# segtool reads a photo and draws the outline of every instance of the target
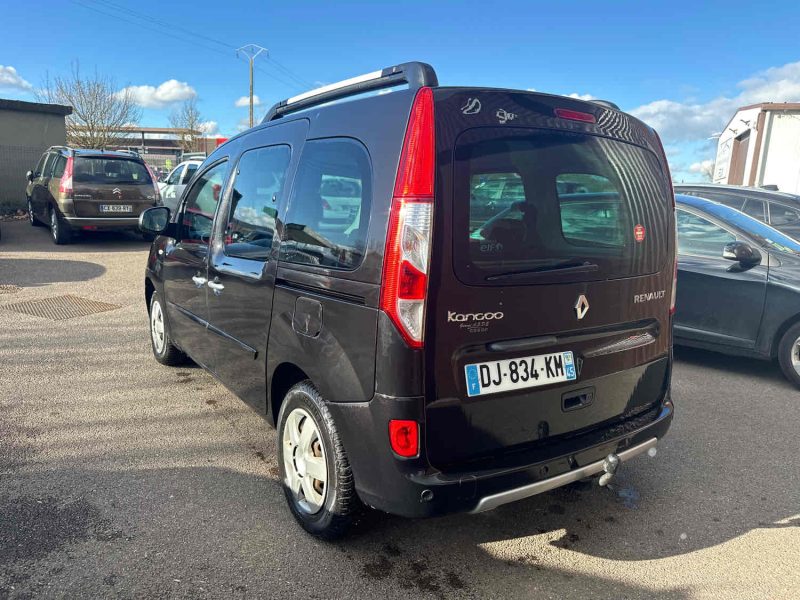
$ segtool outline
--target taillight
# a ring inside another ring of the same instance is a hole
[[[381,297],[381,308],[387,313],[406,341],[412,348],[422,348],[424,344],[424,321],[429,269],[433,212],[435,159],[433,94],[430,88],[423,87],[418,92],[413,105],[405,137],[396,179],[389,220],[385,251]]]
[[[60,180],[59,192],[63,194],[70,195],[73,193],[73,157],[69,156],[66,161],[65,167]]]
[[[150,175],[151,179],[154,189],[154,203],[159,205],[160,201],[160,191],[158,185],[158,179],[153,170],[148,163],[144,163]]]
[[[677,284],[678,266],[677,231],[676,203],[674,189],[671,178],[669,166],[664,148],[660,138],[654,129],[653,134],[655,135],[669,187],[673,213],[674,233],[672,240],[674,252],[673,277],[670,310],[671,315],[675,313],[676,309]]]
[[[555,108],[554,112],[557,117],[564,119],[582,122],[592,123],[596,123],[596,118],[594,114],[561,108]]]
[[[391,449],[398,455],[405,458],[413,458],[418,456],[419,452],[419,427],[417,421],[407,420],[389,420],[389,434]]]

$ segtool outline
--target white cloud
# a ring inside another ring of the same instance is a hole
[[[202,123],[198,126],[198,130],[204,134],[208,136],[212,136],[216,135],[219,131],[218,121],[209,120]]]
[[[235,101],[235,107],[249,107],[249,96],[243,96]],[[253,98],[253,102],[254,106],[259,106],[261,102],[259,96],[254,94]]]
[[[579,94],[574,92],[569,94],[569,97],[586,101],[593,100],[596,98],[593,95],[589,94]]]
[[[704,103],[692,102],[682,102],[664,99],[654,101],[629,111],[656,129],[664,141],[677,142],[704,139],[721,130],[739,107],[760,102],[788,102],[800,100],[800,61],[777,67],[770,68],[738,83],[739,93],[731,97],[721,96]]]
[[[33,86],[19,75],[16,69],[12,66],[6,66],[0,65],[0,88],[7,89],[14,89],[26,91],[32,90]]]
[[[710,180],[713,174],[715,163],[715,161],[711,159],[707,159],[701,161],[692,163],[688,168],[689,172],[697,173],[705,177]]]
[[[145,108],[162,108],[168,105],[190,99],[197,96],[196,90],[186,82],[181,82],[174,79],[170,79],[156,87],[148,85],[132,86],[124,88],[117,93],[118,96],[128,92],[130,92],[136,104]]]

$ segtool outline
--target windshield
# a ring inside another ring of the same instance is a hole
[[[704,203],[701,208],[711,214],[723,220],[728,222],[744,231],[765,247],[774,250],[794,254],[800,254],[800,242],[764,223],[748,215],[727,206],[716,203]]]
[[[142,163],[132,160],[117,158],[95,157],[77,157],[75,161],[73,179],[74,183],[85,183],[119,185],[124,184],[153,184],[147,168]]]
[[[519,128],[485,129],[466,131],[457,141],[455,173],[455,267],[460,279],[470,284],[535,283],[599,280],[649,274],[659,271],[667,262],[672,206],[658,160],[651,152],[629,144],[590,135]]]

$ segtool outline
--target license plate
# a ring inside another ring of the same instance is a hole
[[[101,204],[99,206],[100,212],[107,213],[127,213],[132,212],[132,205],[113,205]]]
[[[520,358],[471,364],[465,366],[467,393],[470,397],[541,386],[561,382],[574,380],[577,378],[572,351],[566,351],[555,353]]]

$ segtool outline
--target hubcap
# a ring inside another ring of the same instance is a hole
[[[50,219],[51,229],[52,235],[55,240],[58,236],[58,220],[56,215],[55,210],[51,210],[51,215]]]
[[[284,483],[293,493],[301,509],[308,514],[315,514],[323,507],[327,492],[327,464],[324,450],[317,425],[308,412],[301,408],[296,408],[288,415],[284,428],[282,437],[285,478]]]
[[[165,344],[165,331],[163,313],[159,302],[154,302],[151,311],[151,334],[154,346],[156,350],[160,355],[163,352]]]
[[[792,346],[791,357],[792,366],[797,373],[800,374],[800,337],[794,341]]]
[[[30,200],[28,200],[27,205],[28,205],[29,219],[32,224],[34,221],[34,217],[33,212],[32,205]]]

